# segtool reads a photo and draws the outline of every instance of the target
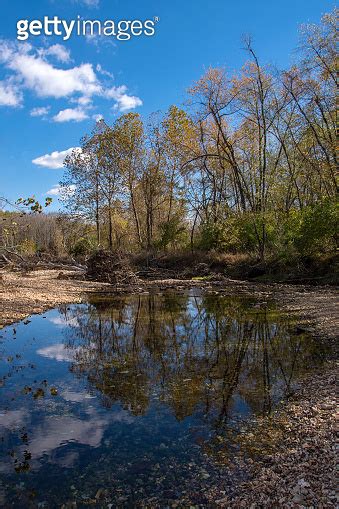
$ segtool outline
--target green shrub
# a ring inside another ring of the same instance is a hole
[[[158,242],[156,247],[166,250],[167,247],[171,245],[171,246],[182,245],[187,242],[187,233],[185,228],[182,223],[182,218],[177,215],[175,215],[167,221],[160,224],[160,238]]]
[[[262,214],[248,213],[231,215],[224,221],[211,224],[207,223],[201,225],[197,247],[203,251],[216,250],[231,253],[260,253],[260,246],[264,240],[265,249],[265,256],[275,257],[287,261],[302,257],[332,253],[336,250],[338,238],[337,230],[338,220],[338,204],[330,200],[323,200],[312,206],[308,206],[301,209],[292,209],[288,213],[273,211]]]
[[[262,230],[263,220],[265,223],[266,241],[272,244],[274,236],[274,228],[271,218],[264,218],[258,217],[250,213],[245,214],[238,214],[230,215],[227,219],[222,222],[211,224],[206,223],[201,226],[198,247],[203,250],[207,251],[213,249],[225,252],[234,253],[245,253],[258,251],[259,243],[262,239]]]
[[[19,250],[21,254],[28,255],[32,255],[36,253],[37,251],[37,246],[34,240],[26,238],[21,244]]]
[[[303,256],[312,256],[318,254],[330,253],[335,251],[337,245],[338,235],[338,204],[328,199],[311,206],[306,207],[301,210],[294,210],[290,212],[284,223],[283,236],[286,247],[289,248]]]
[[[93,251],[95,247],[93,242],[92,242],[90,238],[86,237],[82,237],[74,244],[71,250],[71,254],[75,256],[85,256],[89,254]]]

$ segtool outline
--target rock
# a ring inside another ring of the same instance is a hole
[[[300,488],[306,488],[310,487],[310,484],[306,481],[304,479],[300,479],[297,484]]]
[[[300,504],[304,504],[305,502],[304,498],[300,494],[296,494],[296,496],[295,494],[292,500],[295,503]]]

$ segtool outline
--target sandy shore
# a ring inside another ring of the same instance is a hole
[[[77,302],[81,302],[85,293],[98,291],[104,288],[106,284],[85,281],[74,279],[59,279],[60,270],[39,270],[23,274],[16,272],[2,272],[0,282],[0,327],[21,320],[31,314],[39,313],[63,303]],[[76,274],[72,272],[67,272],[69,278]]]

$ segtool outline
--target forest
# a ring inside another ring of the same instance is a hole
[[[291,267],[316,272],[320,266],[333,268],[337,242],[337,159],[335,146],[336,130],[335,12],[324,15],[319,25],[303,25],[300,30],[300,43],[293,57],[294,64],[283,72],[261,63],[250,37],[243,37],[245,63],[239,72],[233,73],[223,68],[210,68],[188,91],[184,108],[172,104],[166,113],[156,112],[146,119],[134,112],[126,113],[109,123],[102,119],[97,122],[92,132],[81,137],[80,149],[75,149],[64,161],[64,175],[60,184],[60,199],[62,206],[61,213],[23,214],[21,210],[1,213],[1,244],[5,250],[31,255],[49,253],[59,257],[88,257],[99,249],[130,255],[180,257],[186,260],[199,256],[241,264],[257,263],[281,272]]]

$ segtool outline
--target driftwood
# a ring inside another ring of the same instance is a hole
[[[5,255],[5,253],[4,255],[2,252],[1,257],[3,261],[7,266],[8,263],[8,265],[12,264],[12,261],[8,259]]]
[[[174,269],[169,269],[154,267],[148,267],[139,270],[135,273],[137,276],[143,279],[153,280],[156,279],[174,279],[178,278],[178,271],[172,270]]]
[[[41,261],[36,262],[36,267],[42,268],[59,269],[69,270],[78,271],[84,271],[86,270],[86,266],[79,264],[73,265],[61,263],[57,262],[57,263]]]
[[[9,248],[2,247],[3,251],[5,251],[8,255],[12,255],[18,258],[23,262],[25,262],[25,258],[24,260],[23,256],[16,252],[8,249]]]
[[[0,268],[21,271],[27,271],[46,268],[47,269],[60,269],[74,271],[79,271],[83,272],[86,270],[86,266],[77,263],[73,259],[71,263],[65,263],[58,261],[53,262],[48,260],[44,260],[40,257],[34,256],[29,256],[25,257],[18,253],[7,248],[2,247],[1,250],[3,251],[0,255]]]

